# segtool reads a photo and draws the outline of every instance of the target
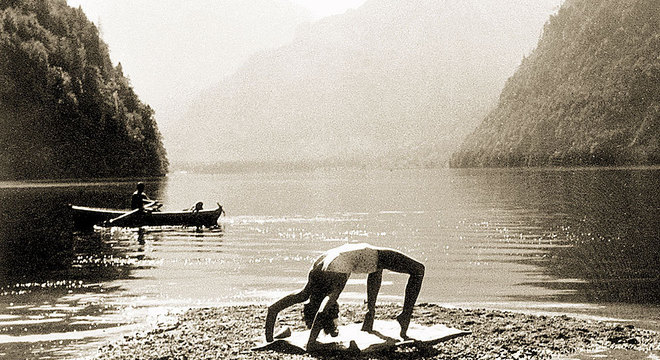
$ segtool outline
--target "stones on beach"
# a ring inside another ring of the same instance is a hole
[[[413,316],[413,321],[426,325],[439,323],[472,331],[472,335],[458,338],[427,348],[416,348],[371,354],[359,358],[391,359],[550,359],[554,356],[570,354],[580,350],[606,348],[646,351],[660,351],[660,338],[657,333],[622,324],[617,325],[562,316],[540,316],[492,310],[468,309],[449,309],[431,304],[419,304]],[[97,360],[160,359],[260,359],[266,357],[270,359],[316,359],[306,354],[256,353],[250,350],[262,336],[266,306],[235,306],[206,309],[193,309],[181,315],[175,327],[171,324],[148,332],[135,334],[117,343],[105,346],[99,352]],[[362,322],[367,306],[348,304],[340,307],[340,318],[343,323]],[[304,329],[299,308],[293,307],[282,312],[278,320],[279,326],[290,326],[294,331]],[[376,313],[377,319],[393,319],[400,311],[400,304],[379,304]]]

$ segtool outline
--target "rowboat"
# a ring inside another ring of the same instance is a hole
[[[89,207],[70,205],[75,227],[81,229],[88,229],[95,225],[100,226],[136,227],[151,226],[191,226],[212,228],[217,226],[219,217],[224,213],[222,207],[218,203],[218,207],[214,209],[202,210],[166,211],[140,211],[121,218],[122,215],[128,215],[132,210],[125,210]],[[116,222],[112,219],[118,219]]]

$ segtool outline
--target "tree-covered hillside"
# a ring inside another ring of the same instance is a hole
[[[556,16],[551,16],[536,50],[520,66],[517,72],[508,81],[500,97],[499,104],[464,142],[460,150],[454,154],[451,163],[456,167],[483,166],[605,165],[642,164],[660,164],[660,0],[574,0],[566,1]]]
[[[99,38],[99,31],[86,17],[82,10],[68,7],[65,0],[1,0],[0,8],[0,179],[74,178],[91,177],[155,176],[166,174],[168,164],[152,109],[140,101],[122,72],[121,65],[113,67],[106,44]]]

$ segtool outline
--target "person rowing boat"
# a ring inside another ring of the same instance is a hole
[[[143,210],[157,203],[157,201],[149,199],[149,198],[144,191],[145,190],[145,186],[143,182],[138,182],[136,186],[136,191],[132,194],[131,199],[131,209],[134,210],[138,209]]]
[[[120,220],[135,216],[146,211],[157,211],[163,205],[158,203],[158,201],[149,199],[145,192],[144,194],[145,186],[143,182],[138,182],[136,186],[136,191],[132,194],[131,199],[131,211],[114,218],[107,221],[107,224],[110,225]]]

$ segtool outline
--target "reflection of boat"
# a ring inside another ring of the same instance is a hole
[[[78,228],[90,228],[95,225],[104,226],[132,227],[153,226],[194,226],[199,227],[204,226],[208,228],[214,227],[218,225],[217,220],[223,212],[222,206],[218,205],[218,207],[214,209],[194,211],[190,210],[180,211],[153,211],[137,212],[129,216],[113,221],[111,225],[108,222],[130,212],[129,210],[123,210],[87,207],[71,205],[71,208],[75,226]]]

